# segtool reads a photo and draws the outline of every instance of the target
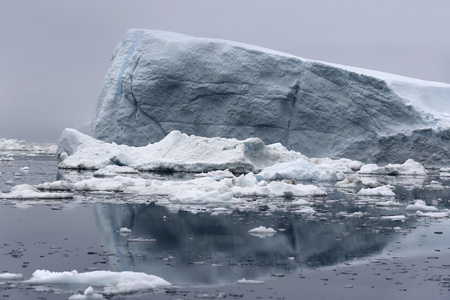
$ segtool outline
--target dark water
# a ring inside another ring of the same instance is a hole
[[[114,200],[123,200],[123,195],[115,194],[99,195],[79,192],[73,201],[0,201],[0,266],[2,272],[21,273],[27,280],[36,269],[46,269],[51,271],[92,270],[135,271],[160,276],[176,286],[187,289],[217,287],[234,284],[240,279],[267,280],[318,268],[344,266],[349,263],[379,258],[412,257],[421,253],[450,252],[450,219],[436,219],[409,217],[404,223],[380,219],[385,215],[405,214],[405,207],[381,208],[354,195],[325,186],[329,193],[328,197],[311,199],[318,214],[314,218],[285,211],[274,211],[264,205],[253,211],[234,211],[229,214],[213,214],[205,212],[192,213],[155,204],[150,198],[147,204],[126,203],[117,204]],[[7,192],[12,188],[7,182],[36,184],[58,179],[55,157],[34,157],[16,156],[14,161],[0,162],[0,191]],[[382,177],[379,181],[396,186],[396,200],[406,204],[415,199],[425,200],[428,205],[435,205],[441,210],[449,207],[450,189],[431,190],[426,188],[430,180],[438,180],[446,187],[449,183],[436,177],[423,178],[407,177]],[[78,287],[66,287],[72,293],[62,293],[46,286],[44,290],[19,282],[0,284],[0,295],[14,299],[34,299],[40,297],[48,299],[67,299]],[[259,226],[272,227],[278,231],[272,236],[263,238],[251,235],[246,231]],[[363,217],[345,217],[338,212],[363,212]],[[122,226],[132,230],[132,234],[124,235],[117,232]],[[293,200],[280,198],[270,201],[279,201],[281,206]],[[85,177],[86,173],[72,173],[65,175]],[[137,238],[149,239],[145,242],[132,242]],[[27,165],[30,171],[20,170]],[[450,261],[441,263],[450,265]]]

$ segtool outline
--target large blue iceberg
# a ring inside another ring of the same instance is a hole
[[[228,41],[192,37],[175,33],[147,30],[131,29],[115,50],[97,106],[92,125],[93,136],[104,141],[133,146],[141,146],[158,141],[174,130],[206,137],[216,136],[242,139],[259,136],[266,144],[280,142],[288,148],[298,151],[310,157],[350,158],[365,162],[386,163],[401,163],[410,157],[429,166],[449,164],[450,118],[450,85],[423,81],[372,71],[314,61],[254,46]]]

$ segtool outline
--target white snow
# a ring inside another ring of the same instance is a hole
[[[423,165],[409,158],[405,163],[401,164],[388,164],[387,166],[381,167],[375,164],[367,164],[362,166],[359,173],[364,174],[368,174],[391,175],[420,175],[425,176],[428,174],[427,170],[423,166]]]
[[[415,211],[430,212],[436,212],[439,210],[434,206],[427,206],[424,200],[416,200],[414,204],[406,206],[406,210],[412,211],[411,210]]]
[[[7,199],[69,199],[73,198],[73,193],[62,193],[46,192],[42,192],[33,186],[26,184],[16,185],[16,186],[12,187],[10,193],[0,193],[0,198]]]
[[[380,187],[364,189],[363,187],[357,194],[357,195],[362,196],[395,196],[395,193],[387,186],[380,186]]]
[[[102,271],[96,271],[81,273],[75,270],[70,272],[53,272],[46,270],[36,270],[30,279],[25,281],[26,283],[35,284],[47,284],[51,285],[55,284],[68,285],[78,285],[103,287],[102,294],[110,295],[157,289],[171,286],[171,284],[160,277],[143,273],[126,271],[122,272]],[[87,294],[92,292],[90,289]]]

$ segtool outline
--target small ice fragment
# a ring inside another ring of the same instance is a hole
[[[132,232],[131,229],[125,227],[121,227],[123,228],[120,228],[119,232],[122,234],[128,234]]]
[[[244,278],[237,281],[238,284],[264,284],[264,281],[254,280],[248,280]]]

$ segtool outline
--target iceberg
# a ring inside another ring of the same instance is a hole
[[[298,151],[310,157],[348,158],[366,163],[401,163],[411,158],[427,166],[449,164],[450,116],[450,85],[424,81],[368,70],[310,60],[251,45],[215,39],[199,38],[168,32],[138,29],[130,29],[115,50],[96,109],[92,123],[92,135],[100,140],[133,146],[142,146],[159,141],[175,130],[191,135],[243,139],[257,137],[267,144],[281,143],[288,149]]]

